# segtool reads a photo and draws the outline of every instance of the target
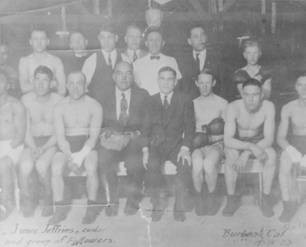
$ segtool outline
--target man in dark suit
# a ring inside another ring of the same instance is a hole
[[[204,68],[208,68],[212,69],[217,76],[217,81],[216,85],[214,89],[215,93],[219,94],[221,90],[220,78],[221,76],[219,63],[219,59],[216,53],[212,48],[208,46],[207,39],[207,35],[203,27],[199,25],[191,27],[189,37],[187,41],[189,45],[192,49],[186,53],[182,54],[178,59],[179,69],[180,67],[182,71],[182,78],[178,86],[180,91],[190,94],[192,98],[196,98],[200,95],[199,91],[195,84],[195,81],[200,71],[203,71]]]
[[[88,90],[88,95],[92,97],[102,103],[102,92],[111,88],[113,84],[112,80],[112,76],[113,70],[115,66],[121,59],[120,53],[116,50],[116,44],[118,40],[118,37],[113,26],[111,25],[104,25],[100,30],[98,37],[100,43],[101,49],[87,58],[84,63],[82,70],[86,77]]]
[[[176,73],[174,69],[170,67],[163,67],[159,70],[158,77],[158,81],[160,92],[150,97],[149,103],[147,109],[146,124],[145,133],[150,143],[148,148],[143,148],[144,152],[149,152],[143,157],[148,157],[147,172],[147,183],[151,196],[151,200],[153,205],[152,220],[156,221],[160,220],[163,212],[163,204],[161,194],[165,181],[162,172],[165,161],[170,161],[177,166],[177,174],[175,180],[175,195],[174,216],[175,220],[181,221],[185,221],[185,200],[187,195],[188,187],[191,177],[191,159],[190,155],[192,138],[193,138],[195,125],[193,104],[189,96],[178,91],[174,91],[177,82]],[[146,159],[143,163],[146,164]]]
[[[116,215],[118,211],[118,179],[117,174],[119,162],[124,160],[127,171],[128,189],[127,202],[124,211],[128,216],[136,213],[139,207],[139,203],[142,197],[142,190],[144,174],[145,170],[143,166],[143,153],[142,149],[146,144],[146,138],[142,135],[145,110],[144,106],[149,96],[146,91],[135,86],[133,79],[132,65],[127,62],[122,61],[117,64],[114,71],[113,76],[114,83],[110,91],[105,91],[102,99],[104,122],[101,137],[101,146],[99,150],[100,174],[101,180],[108,189],[110,206],[105,209],[108,216]]]

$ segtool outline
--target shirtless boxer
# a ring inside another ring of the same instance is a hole
[[[223,123],[220,130],[219,128],[219,133],[206,133],[209,139],[207,145],[195,149],[192,154],[192,161],[193,167],[192,171],[194,187],[197,193],[196,204],[196,214],[201,215],[205,214],[207,209],[207,214],[212,215],[216,213],[215,206],[215,193],[218,171],[218,166],[220,163],[223,156],[223,133]],[[194,108],[195,112],[196,130],[197,133],[207,132],[205,130],[214,119],[218,119],[223,122],[224,114],[227,105],[227,101],[215,94],[214,94],[212,90],[216,82],[212,73],[209,69],[206,69],[198,75],[198,79],[196,80],[196,84],[199,89],[201,96],[193,100]],[[205,178],[208,188],[208,197],[205,199],[206,203],[206,207],[204,208],[203,200],[202,196],[203,172],[205,172]]]
[[[22,201],[21,209],[25,216],[33,215],[35,207],[33,197],[33,191],[30,191],[29,186],[29,178],[35,166],[44,190],[43,197],[43,203],[42,216],[48,216],[52,215],[52,195],[49,168],[53,157],[56,151],[56,139],[54,131],[54,126],[53,113],[55,105],[63,98],[57,94],[50,91],[50,85],[53,78],[53,73],[47,66],[38,66],[34,73],[34,86],[33,91],[28,93],[22,97],[22,101],[26,108],[28,121],[27,128],[27,132],[25,142],[27,148],[24,150],[20,164],[19,173]]]
[[[298,99],[292,101],[283,106],[281,113],[281,119],[278,131],[277,140],[278,145],[282,148],[282,151],[280,159],[280,163],[279,180],[283,203],[283,210],[279,218],[280,222],[289,222],[296,212],[297,206],[296,198],[292,198],[293,192],[297,191],[295,184],[294,168],[295,170],[300,163],[304,168],[306,161],[306,116],[305,118],[306,110],[306,74],[302,74],[297,80],[295,86],[298,95]]]
[[[54,80],[51,85],[56,88],[58,93],[63,96],[64,96],[66,92],[65,83],[65,77],[63,63],[58,57],[51,54],[46,50],[49,43],[46,31],[37,29],[32,31],[29,43],[30,43],[33,51],[30,55],[20,58],[19,65],[19,77],[20,85],[22,93],[26,93],[32,91],[34,86],[33,87],[34,71],[39,65],[43,65],[49,67],[52,71],[54,75]]]
[[[7,91],[8,87],[8,81],[5,74],[0,74],[0,175],[1,199],[2,209],[0,215],[0,220],[5,219],[13,209],[14,203],[13,195],[14,187],[13,169],[12,165],[18,162],[23,149],[23,143],[26,130],[26,116],[24,106],[16,99],[8,95]]]
[[[64,184],[63,177],[71,170],[78,175],[85,170],[87,174],[87,189],[88,201],[87,210],[82,222],[84,224],[92,223],[96,218],[100,210],[96,205],[98,185],[97,162],[97,153],[95,149],[96,142],[99,135],[102,122],[102,107],[97,101],[85,94],[86,88],[86,78],[82,72],[77,71],[70,73],[67,79],[67,87],[69,95],[55,108],[55,124],[57,141],[60,152],[56,153],[52,163],[52,182],[53,196],[55,203],[55,215],[49,220],[49,224],[57,224],[66,218],[67,214],[67,207],[65,207],[64,194]]]
[[[262,88],[264,95],[264,99],[269,99],[271,94],[271,75],[268,71],[268,70],[259,65],[258,62],[262,54],[261,46],[260,45],[258,41],[250,39],[251,40],[246,40],[243,45],[243,56],[245,59],[247,64],[243,67],[236,71],[237,72],[242,70],[243,71],[247,72],[247,73],[251,79],[252,78],[259,80],[262,84]],[[238,83],[240,84],[237,84],[237,88],[241,96],[242,92],[242,83]]]
[[[223,211],[223,215],[228,216],[232,216],[239,207],[239,198],[235,194],[235,189],[238,171],[245,167],[249,159],[253,157],[263,163],[263,200],[261,209],[264,216],[271,217],[273,214],[271,203],[271,197],[270,193],[275,170],[276,156],[275,150],[272,147],[274,137],[275,119],[275,111],[273,103],[264,99],[263,90],[260,82],[255,79],[250,79],[242,84],[242,99],[237,100],[229,104],[226,115],[224,135],[225,153],[226,158],[225,163],[225,177],[228,196],[226,205]]]

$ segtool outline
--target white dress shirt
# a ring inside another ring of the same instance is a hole
[[[135,80],[139,87],[144,89],[147,90],[150,95],[151,95],[155,94],[159,92],[158,79],[158,71],[163,67],[167,66],[171,67],[176,71],[178,80],[182,78],[181,74],[178,67],[177,61],[172,57],[161,54],[157,55],[161,58],[157,59],[151,59],[151,54],[147,54],[147,55],[141,58],[137,59],[134,63],[134,72]]]
[[[97,53],[94,53],[86,59],[82,68],[82,72],[85,74],[86,78],[87,86],[89,85],[92,79],[96,69],[97,57]],[[111,54],[112,66],[113,69],[114,67],[116,62],[117,56],[117,50],[115,49],[109,54]],[[109,53],[103,50],[102,49],[102,53],[106,62],[107,65],[108,63],[108,59]]]
[[[121,110],[121,105],[122,93],[126,94],[125,95],[125,97],[127,101],[127,112],[129,116],[129,110],[131,95],[131,89],[125,90],[127,91],[123,91],[119,90],[116,86],[115,92],[116,90],[116,116],[118,121],[120,116]]]
[[[134,52],[136,53],[136,57],[135,62],[141,55],[141,50],[139,49],[135,50],[127,49],[122,53],[121,52],[121,57],[123,61],[130,63],[133,63],[134,62],[133,58],[134,60]]]
[[[164,105],[165,96],[167,96],[168,105],[172,104],[171,103],[172,98],[173,94],[173,90],[172,92],[167,95],[166,95],[162,93],[160,93],[161,100],[163,105]]]
[[[199,52],[198,52],[194,50],[193,51],[193,57],[196,61],[197,54],[199,54],[200,65],[199,70],[202,71],[205,65],[206,59],[206,49],[203,50]]]

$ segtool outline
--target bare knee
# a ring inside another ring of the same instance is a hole
[[[13,162],[10,158],[6,157],[1,159],[0,160],[0,170],[1,174],[4,174],[10,170],[13,164]]]
[[[225,165],[226,167],[230,167],[236,162],[239,157],[239,151],[235,149],[227,148],[226,147],[224,151],[225,153]]]
[[[30,153],[30,152],[25,151],[23,155],[22,156],[21,162],[19,164],[19,173],[23,176],[28,176],[32,171],[34,167],[34,162],[32,157]]]
[[[267,155],[267,159],[265,163],[267,163],[264,165],[268,165],[270,167],[275,167],[276,165],[276,152],[271,146],[269,149],[268,147],[265,151]]]
[[[282,151],[280,158],[280,167],[279,174],[280,176],[284,175],[285,176],[290,175],[292,167],[292,162],[287,152],[286,151]]]
[[[53,159],[51,168],[52,172],[52,176],[61,176],[63,175],[63,171],[66,164],[66,159],[64,155],[65,154],[60,153],[56,153]]]

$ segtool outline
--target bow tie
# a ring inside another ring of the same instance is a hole
[[[156,59],[157,60],[161,59],[160,58],[160,56],[158,55],[153,55],[149,58],[152,60]]]

